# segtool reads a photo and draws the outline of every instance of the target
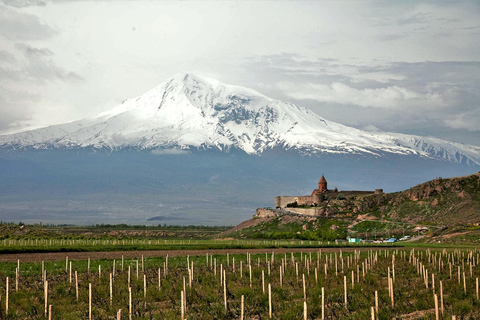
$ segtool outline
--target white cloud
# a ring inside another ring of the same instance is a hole
[[[379,128],[373,125],[370,124],[365,126],[361,129],[372,132],[377,132],[382,131]]]
[[[47,24],[39,19],[39,17],[31,14],[13,9],[0,4],[0,36],[10,40],[18,41],[19,40],[43,40],[51,37],[57,32]]]
[[[480,106],[479,109],[471,112],[463,113],[452,115],[448,118],[443,121],[449,127],[453,129],[462,129],[467,130],[471,132],[480,132]]]
[[[397,86],[390,86],[382,88],[370,88],[358,89],[339,82],[335,82],[329,85],[319,83],[301,84],[297,84],[285,82],[281,82],[277,84],[280,89],[285,91],[287,95],[295,99],[302,100],[310,99],[321,102],[358,105],[364,107],[387,108],[401,108],[410,107],[419,104],[441,104],[442,100],[440,94],[431,93],[421,94],[405,88]]]

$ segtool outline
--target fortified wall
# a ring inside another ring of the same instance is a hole
[[[359,196],[373,194],[379,194],[383,193],[383,189],[376,189],[373,191],[340,191],[336,188],[329,190],[327,186],[327,182],[323,174],[319,181],[317,189],[313,190],[312,195],[298,196],[276,196],[274,200],[274,208],[278,210],[272,210],[272,215],[278,215],[278,212],[282,212],[291,213],[309,216],[328,216],[324,207],[332,200],[340,200],[344,197]],[[266,214],[264,211],[262,215]]]

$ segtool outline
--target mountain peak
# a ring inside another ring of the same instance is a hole
[[[252,89],[226,84],[214,79],[191,73],[179,73],[155,88],[138,97],[126,100],[121,104],[110,110],[86,119],[16,134],[0,136],[0,147],[65,148],[97,148],[120,149],[125,148],[146,149],[169,148],[215,148],[223,151],[232,148],[237,148],[251,154],[259,155],[270,149],[279,149],[298,152],[304,155],[335,154],[366,154],[374,156],[383,156],[387,154],[415,155],[463,163],[480,165],[480,148],[436,139],[407,135],[379,133],[374,134],[325,120],[310,110],[285,102],[269,98]]]

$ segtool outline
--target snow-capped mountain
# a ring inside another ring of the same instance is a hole
[[[367,154],[381,156],[387,154],[416,155],[462,163],[480,165],[480,147],[466,145],[428,137],[388,133],[373,133],[356,129],[326,120],[306,108],[298,107],[290,103],[269,98],[251,89],[221,83],[215,80],[191,74],[179,74],[155,88],[136,98],[126,100],[121,104],[110,110],[86,119],[15,134],[0,136],[0,147],[22,148],[29,147],[37,149],[72,148],[121,149],[125,148],[142,149],[193,149],[215,148],[224,151],[234,148],[242,150],[249,154],[260,155],[269,149],[280,149],[295,150],[302,154]]]

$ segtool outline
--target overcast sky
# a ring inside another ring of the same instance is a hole
[[[180,72],[191,72],[218,79],[224,82],[253,88],[269,96],[310,108],[327,119],[362,129],[398,132],[437,137],[480,146],[480,1],[284,1],[91,1],[3,0],[0,5],[0,132],[8,132],[75,120],[110,109],[124,100],[141,94]]]

